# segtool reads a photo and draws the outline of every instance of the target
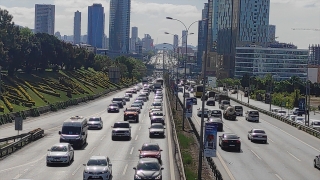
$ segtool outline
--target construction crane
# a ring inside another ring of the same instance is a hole
[[[316,31],[320,31],[320,29],[314,28],[292,28],[292,30],[305,30]]]

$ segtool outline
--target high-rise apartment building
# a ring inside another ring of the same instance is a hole
[[[234,76],[235,66],[235,61],[236,47],[243,47],[252,45],[256,45],[264,47],[267,47],[269,40],[269,18],[270,0],[212,0],[212,7],[213,11],[211,20],[213,24],[211,31],[213,32],[212,37],[213,38],[209,39],[214,41],[215,35],[213,28],[217,27],[217,50],[218,54],[222,57],[222,62],[217,63],[219,64],[218,70],[220,68],[222,76],[232,77]]]
[[[35,4],[35,22],[34,27],[35,33],[46,33],[52,35],[54,35],[55,23],[55,5],[45,4]]]
[[[201,71],[202,67],[203,54],[204,54],[206,46],[207,40],[206,42],[207,36],[207,21],[205,20],[200,20],[198,24],[198,45],[197,58],[197,62],[196,62],[198,67],[194,69]],[[202,19],[206,19],[208,14],[208,3],[205,3],[202,12]]]
[[[92,6],[88,6],[88,25],[87,44],[97,48],[102,48],[104,35],[105,20],[104,7],[102,7],[102,4],[93,4]]]
[[[268,28],[268,42],[270,43],[274,43],[276,40],[276,26],[274,25],[269,25]]]
[[[174,49],[178,48],[179,44],[179,37],[176,33],[173,37],[173,45]]]
[[[186,47],[187,43],[187,37],[188,35],[186,30],[183,30],[182,33],[182,38],[181,36],[182,40],[182,47]]]
[[[81,12],[77,11],[76,11],[74,15],[74,29],[73,33],[74,35],[73,39],[74,37],[73,43],[76,44],[80,44],[81,40]]]
[[[308,64],[312,65],[316,65],[320,66],[320,44],[316,45],[318,44],[313,45],[309,46],[309,62]]]
[[[129,52],[129,45],[130,23],[130,16],[131,0],[111,0],[110,2],[110,6],[109,27],[109,48],[110,50],[125,54]]]
[[[138,42],[138,27],[132,27],[131,32],[130,47],[130,52],[135,52],[136,42]]]
[[[143,49],[144,51],[148,51],[153,50],[153,40],[149,34],[145,34],[143,40],[142,38],[142,43]]]

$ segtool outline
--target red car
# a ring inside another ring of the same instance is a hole
[[[159,163],[161,163],[162,162],[161,157],[161,153],[162,149],[160,149],[159,145],[156,143],[147,143],[143,144],[141,149],[138,150],[140,151],[139,158],[154,158],[158,159]]]

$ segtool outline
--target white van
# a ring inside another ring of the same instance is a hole
[[[59,131],[60,139],[60,143],[64,143],[65,142],[77,147],[79,147],[79,148],[86,144],[87,140],[88,132],[88,128],[87,119],[81,116],[74,116],[69,119],[63,122],[62,129],[63,130]]]

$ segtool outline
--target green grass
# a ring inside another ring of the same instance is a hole
[[[181,133],[179,131],[178,133],[178,139],[180,143],[180,147],[181,145],[182,149],[186,149],[190,147],[189,146],[195,141],[191,138],[187,137]]]
[[[197,179],[197,175],[193,170],[188,167],[185,167],[185,171],[186,179],[189,180],[193,180]]]
[[[192,161],[192,156],[188,153],[183,151],[181,152],[182,156],[183,162],[185,165],[190,165],[191,164],[193,160]]]
[[[44,106],[58,102],[63,102],[68,100],[95,94],[102,92],[107,89],[96,84],[96,88],[89,85],[90,89],[83,84],[80,80],[78,80],[76,76],[72,76],[71,73],[64,71],[60,70],[59,72],[55,72],[50,70],[46,70],[45,72],[34,72],[30,73],[16,72],[16,77],[11,77],[22,86],[31,98],[35,103],[36,105],[31,108]],[[42,99],[34,92],[29,88],[18,80],[19,79],[28,82],[35,87],[39,83],[45,84],[42,78],[49,79],[54,81],[58,83],[60,77],[64,77],[66,76],[71,79],[89,93],[72,94],[72,98],[67,97],[67,92],[56,89],[52,87],[56,92],[60,94],[60,97],[53,96],[45,93],[39,92],[44,98],[47,102]],[[78,72],[84,73],[85,78],[90,76],[94,77],[96,72],[92,69],[86,70],[82,69],[77,71],[74,71],[75,75]],[[18,105],[11,103],[15,112],[21,111],[29,109],[29,107],[25,107],[21,105]],[[11,83],[8,79],[4,78],[2,80],[2,84],[8,85],[13,87],[17,84]],[[0,105],[5,106],[4,112],[0,112],[0,115],[10,113],[2,100],[0,100]],[[90,81],[87,79],[88,83]]]

